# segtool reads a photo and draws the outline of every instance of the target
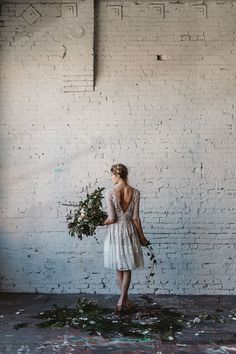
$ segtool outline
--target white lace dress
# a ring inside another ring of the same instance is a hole
[[[131,202],[125,212],[122,209],[117,199],[115,191],[111,189],[106,191],[105,198],[107,205],[108,215],[109,219],[117,220],[115,223],[108,225],[108,231],[104,243],[104,267],[107,268],[121,270],[129,270],[144,267],[144,262],[142,248],[141,244],[139,240],[136,228],[132,220],[133,217],[139,216],[140,192],[139,190],[134,188]]]

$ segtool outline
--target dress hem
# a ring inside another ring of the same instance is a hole
[[[131,270],[140,269],[145,269],[145,267],[143,266],[139,266],[131,268],[123,269],[125,268],[119,269],[116,267],[112,267],[104,266],[104,268],[109,269],[123,271]]]

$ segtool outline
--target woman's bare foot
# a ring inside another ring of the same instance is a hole
[[[115,313],[121,313],[125,308],[125,302],[120,301],[120,298],[118,301],[115,309]]]
[[[118,314],[122,313],[125,309],[125,304],[124,303],[120,303],[118,302],[115,309],[115,313]]]
[[[129,310],[135,307],[134,303],[128,299],[126,299],[125,305],[128,310]]]

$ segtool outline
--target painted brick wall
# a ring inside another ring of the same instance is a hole
[[[144,231],[153,244],[158,261],[156,273],[148,288],[145,281],[150,263],[144,250],[147,270],[137,270],[133,272],[131,292],[170,294],[236,294],[235,258],[236,254],[236,169],[235,103],[236,99],[236,2],[183,2],[179,3],[139,1],[95,1],[95,34],[93,23],[93,0],[82,1],[63,3],[46,1],[42,4],[35,1],[27,4],[22,1],[2,3],[0,20],[1,40],[1,159],[2,163],[1,199],[2,203],[0,253],[1,291],[118,293],[114,271],[103,268],[103,240],[106,234],[106,227],[100,228],[97,233],[98,243],[93,239],[77,240],[68,235],[65,220],[66,209],[61,203],[78,200],[99,186],[113,188],[107,172],[113,162],[124,162],[130,170],[129,183],[141,190],[140,212]]]

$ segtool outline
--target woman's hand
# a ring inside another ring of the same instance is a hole
[[[109,225],[117,222],[117,221],[115,218],[114,220],[110,219],[107,217],[107,219],[103,222],[102,226]]]
[[[149,243],[149,242],[144,235],[139,238],[140,240],[141,245],[143,246],[147,246]]]

